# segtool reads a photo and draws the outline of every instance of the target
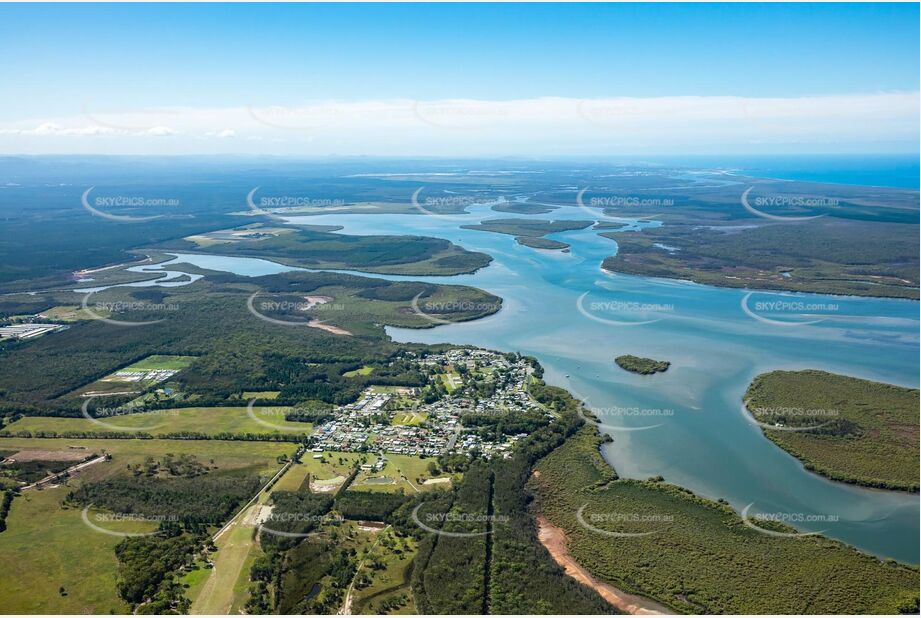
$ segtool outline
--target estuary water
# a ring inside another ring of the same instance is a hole
[[[569,389],[600,416],[603,430],[615,440],[602,448],[605,457],[622,477],[643,478],[659,475],[704,497],[726,499],[738,511],[782,514],[802,531],[818,531],[876,555],[918,564],[919,495],[879,491],[829,481],[810,472],[766,438],[742,408],[742,396],[753,376],[769,370],[814,368],[911,387],[919,387],[919,303],[912,301],[762,292],[711,287],[688,282],[610,274],[599,268],[603,258],[616,252],[616,243],[589,228],[548,236],[571,244],[571,253],[537,250],[518,245],[512,236],[460,228],[487,219],[518,217],[479,205],[464,216],[385,215],[326,215],[287,219],[292,224],[341,225],[345,234],[411,234],[446,238],[469,249],[489,253],[495,261],[475,274],[449,277],[366,276],[474,285],[504,298],[503,310],[488,318],[424,330],[387,328],[396,341],[467,344],[532,355],[542,363],[547,382]],[[253,276],[297,269],[264,260],[179,253],[169,264],[187,262],[205,268]],[[623,353],[671,361],[669,371],[653,376],[640,376],[619,369],[612,360]],[[597,213],[569,206],[535,218],[607,220]],[[656,225],[652,222],[633,222],[635,226]]]

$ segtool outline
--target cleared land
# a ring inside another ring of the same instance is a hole
[[[42,432],[61,434],[70,432],[83,434],[108,433],[113,431],[142,432],[157,436],[179,433],[194,433],[212,436],[223,434],[253,434],[260,435],[283,434],[309,434],[314,426],[310,423],[285,421],[285,412],[291,408],[270,406],[262,407],[255,405],[250,416],[246,407],[201,407],[171,409],[106,417],[100,419],[104,425],[85,418],[45,417],[26,417],[6,426],[5,430],[11,433],[26,431],[36,434]]]
[[[126,613],[129,607],[118,598],[115,586],[118,565],[113,549],[122,538],[96,532],[84,524],[80,508],[62,508],[62,502],[69,491],[84,482],[121,477],[129,474],[128,466],[145,464],[147,457],[162,458],[167,452],[176,456],[190,455],[217,467],[221,473],[249,473],[269,475],[280,467],[276,460],[279,455],[291,455],[296,448],[291,444],[207,441],[42,439],[0,438],[0,452],[14,451],[37,454],[52,452],[110,453],[112,460],[82,470],[60,487],[26,492],[13,500],[5,531],[0,534],[0,556],[17,568],[0,570],[0,608],[7,613],[83,613],[88,610],[98,613]],[[124,531],[150,531],[151,522],[125,522],[96,524]],[[65,595],[58,592],[63,585]]]
[[[425,481],[433,478],[428,469],[429,464],[436,460],[404,455],[387,454],[385,467],[379,471],[361,471],[349,487],[350,490],[371,491],[402,492],[409,495],[449,485],[432,484],[424,485]]]
[[[158,383],[171,379],[174,375],[191,365],[195,358],[187,356],[165,355],[152,355],[139,361],[117,370],[99,380],[77,390],[72,396],[107,395],[112,394],[139,393]]]
[[[745,395],[746,407],[761,424],[762,429],[768,438],[803,462],[806,468],[835,480],[882,488],[919,491],[919,391],[887,384],[819,371],[802,371],[776,371],[756,376]]]

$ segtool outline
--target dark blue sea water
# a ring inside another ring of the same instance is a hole
[[[752,155],[699,156],[668,159],[669,163],[694,167],[731,169],[753,176],[792,180],[859,185],[919,189],[921,178],[919,171],[921,160],[918,155],[888,154],[871,154],[865,155]]]

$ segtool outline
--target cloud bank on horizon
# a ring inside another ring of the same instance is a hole
[[[313,102],[297,105],[198,108],[114,109],[103,102],[84,102],[69,116],[0,123],[0,152],[11,154],[232,154],[416,156],[608,155],[621,153],[680,154],[738,153],[742,154],[918,152],[919,92],[883,92],[831,96],[762,98],[723,96],[629,97],[582,99],[563,97],[547,97],[512,100],[448,99],[422,101],[403,99]]]

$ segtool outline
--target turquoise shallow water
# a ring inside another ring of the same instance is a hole
[[[395,340],[433,343],[446,342],[520,351],[540,359],[550,383],[568,388],[598,412],[615,442],[604,446],[604,455],[622,476],[642,478],[658,475],[707,497],[727,499],[738,512],[752,503],[751,512],[781,513],[824,521],[796,525],[805,531],[820,531],[872,553],[912,563],[918,563],[919,496],[871,490],[829,481],[806,471],[798,462],[766,439],[743,411],[740,398],[754,375],[774,369],[816,368],[917,388],[919,371],[919,304],[912,301],[768,293],[716,288],[686,282],[615,275],[600,271],[601,260],[615,251],[615,243],[588,229],[550,236],[573,244],[571,254],[539,251],[517,245],[511,236],[460,229],[461,224],[509,216],[476,206],[466,218],[411,215],[327,215],[300,219],[302,223],[342,225],[351,234],[419,234],[445,238],[494,256],[493,264],[475,274],[453,277],[385,277],[476,285],[504,298],[503,310],[487,319],[424,330],[388,328]],[[182,254],[177,261],[252,276],[292,269],[265,260]],[[641,377],[616,368],[613,357],[626,353],[670,360],[668,373]],[[576,208],[554,211],[553,218],[585,219],[592,214]],[[786,302],[789,308],[771,312],[765,302]]]

